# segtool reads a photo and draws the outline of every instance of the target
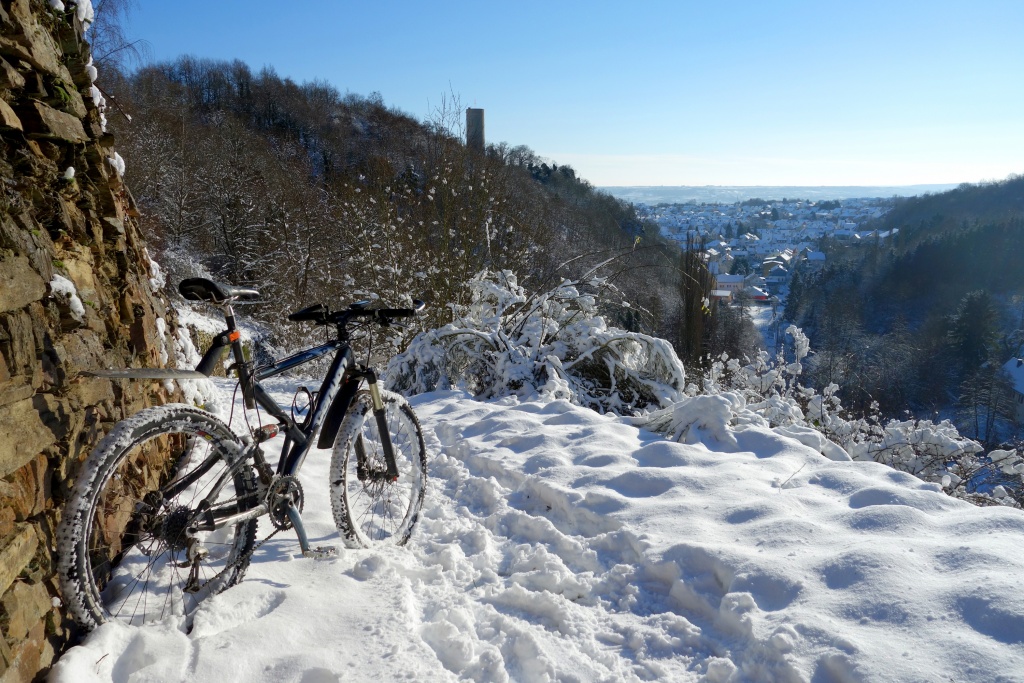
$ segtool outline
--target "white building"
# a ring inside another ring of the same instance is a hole
[[[725,290],[731,292],[736,292],[743,288],[744,284],[744,275],[737,275],[717,274],[715,278],[716,283],[714,288],[718,290]]]

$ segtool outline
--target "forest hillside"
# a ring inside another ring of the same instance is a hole
[[[635,306],[618,316],[620,324],[671,338],[678,323],[678,248],[662,240],[655,226],[642,224],[631,206],[597,191],[571,169],[537,157],[528,147],[491,144],[484,153],[470,152],[463,141],[463,111],[456,101],[448,100],[424,123],[385,105],[379,95],[344,95],[324,82],[297,84],[265,68],[256,74],[241,62],[216,62],[185,57],[173,62],[145,67],[116,84],[122,114],[111,117],[130,160],[126,175],[141,210],[144,229],[172,279],[204,272],[225,281],[255,286],[267,296],[254,315],[286,337],[291,332],[277,324],[286,312],[317,301],[339,307],[357,299],[379,297],[396,305],[412,296],[428,301],[427,327],[450,321],[450,305],[466,304],[465,282],[482,269],[512,272],[531,289],[545,288],[617,256],[603,271]]]
[[[900,200],[874,227],[881,231],[899,230],[892,242],[880,240],[853,248],[833,242],[824,245],[830,256],[829,265],[822,270],[797,272],[785,310],[786,319],[804,327],[818,353],[811,373],[820,385],[836,382],[845,388],[845,404],[865,409],[876,400],[888,412],[907,410],[963,415],[985,414],[988,427],[970,435],[993,442],[1007,433],[1014,407],[1008,404],[1007,378],[998,371],[1008,359],[1021,355],[1024,340],[1024,177],[1013,176],[1002,182],[963,186],[948,192]]]

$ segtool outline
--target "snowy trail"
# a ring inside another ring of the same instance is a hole
[[[691,680],[724,681],[742,669],[762,680],[800,680],[784,655],[790,645],[786,629],[767,642],[758,641],[741,620],[750,600],[727,599],[717,565],[693,566],[688,581],[706,594],[702,595],[681,583],[677,564],[648,551],[652,545],[612,514],[626,506],[618,498],[649,500],[666,494],[674,485],[657,471],[670,464],[662,447],[679,448],[607,417],[584,413],[563,402],[510,406],[480,406],[467,415],[464,402],[457,401],[427,413],[449,461],[443,475],[449,482],[449,498],[462,502],[453,520],[474,539],[484,538],[496,562],[454,573],[463,577],[460,592],[479,604],[492,605],[547,646],[535,659],[544,666],[534,671],[559,680]],[[425,549],[472,562],[480,543],[465,547],[466,534],[447,535],[431,530],[436,537],[424,544]],[[563,466],[574,480],[560,480],[557,470]],[[579,493],[599,481],[610,486]],[[509,619],[498,620],[496,630],[506,630]],[[457,413],[455,421],[444,421],[445,412]],[[649,459],[642,463],[630,454],[639,452]],[[506,466],[510,460],[521,462],[522,469]],[[478,606],[476,624],[487,615]],[[453,526],[445,514],[442,529]],[[467,422],[476,422],[471,429],[460,431]],[[457,669],[465,675],[465,661]],[[452,552],[458,542],[463,552]],[[477,680],[498,680],[493,675]],[[611,469],[615,476],[601,477]]]
[[[535,476],[504,468],[500,461],[500,449],[536,442],[551,445],[548,437],[517,435],[515,420],[493,432],[493,409],[479,408],[474,415],[459,414],[457,423],[443,421],[445,410],[459,411],[458,404],[448,404],[434,413],[436,434],[444,453],[435,463],[433,479],[441,485],[444,504],[430,508],[416,552],[422,563],[439,562],[444,569],[440,585],[427,586],[420,592],[422,635],[451,672],[478,680],[507,680],[507,675],[526,680],[686,680],[686,670],[694,668],[694,653],[706,653],[708,645],[694,626],[662,605],[667,590],[643,600],[644,610],[634,613],[639,593],[650,589],[635,585],[641,552],[634,535],[612,520],[572,506],[571,496]],[[487,429],[489,440],[500,438],[497,448],[459,433],[458,425],[476,416],[478,429]],[[536,455],[527,470],[551,466],[554,456]]]
[[[776,352],[775,343],[775,327],[773,323],[773,307],[769,305],[759,304],[755,304],[748,307],[748,312],[755,326],[760,333],[766,350],[770,356],[774,356]],[[780,305],[780,316],[782,307]]]
[[[834,463],[792,440],[759,429],[736,433],[737,447],[679,444],[562,401],[478,403],[452,391],[415,398],[430,455],[428,491],[420,524],[407,548],[360,551],[343,550],[333,524],[327,492],[328,451],[311,454],[301,475],[307,502],[303,517],[314,544],[338,546],[339,558],[321,563],[301,558],[293,534],[279,534],[258,551],[244,582],[205,603],[187,635],[174,623],[139,629],[105,626],[59,661],[53,681],[432,681],[812,681],[1024,681],[1024,601],[1018,588],[1023,577],[1024,514],[1010,510],[970,507],[911,477],[872,463]],[[295,385],[275,385],[284,404]]]

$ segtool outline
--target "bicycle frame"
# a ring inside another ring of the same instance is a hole
[[[312,438],[323,425],[331,412],[335,414],[333,433],[323,435],[317,445],[327,440],[331,443],[354,395],[364,377],[376,385],[376,376],[372,370],[361,370],[356,368],[352,350],[345,341],[335,340],[274,362],[270,365],[258,368],[253,372],[252,383],[255,402],[277,420],[285,425],[285,440],[276,470],[278,475],[296,475],[313,444]],[[311,416],[304,427],[300,427],[258,382],[322,357],[333,351],[337,352],[333,361],[310,409]]]
[[[278,476],[296,476],[313,444],[313,437],[320,429],[320,438],[316,445],[322,449],[331,445],[363,379],[367,379],[387,467],[385,476],[394,477],[398,474],[384,413],[375,370],[356,365],[353,351],[341,332],[338,338],[265,365],[254,368],[246,361],[231,305],[223,307],[228,329],[216,337],[194,372],[209,376],[229,347],[232,351],[245,405],[249,409],[259,406],[284,426],[285,439],[276,469]],[[311,407],[311,417],[300,427],[259,383],[264,380],[320,358],[332,352],[337,352]],[[237,502],[217,509],[209,506],[199,509],[203,530],[212,530],[258,517],[269,512],[266,503],[262,502],[251,508],[242,508]],[[269,485],[268,466],[256,440],[246,455],[224,473],[205,499],[214,500],[237,468],[246,466],[251,455],[263,483]],[[193,483],[206,473],[213,464],[212,459],[207,467],[201,466],[188,476],[174,483],[165,494],[172,496]],[[306,535],[297,511],[290,508],[289,513],[304,553],[309,551]]]
[[[254,369],[245,359],[239,334],[236,329],[233,311],[230,305],[222,306],[228,329],[216,336],[195,371],[157,371],[161,378],[190,378],[199,373],[206,377],[210,376],[225,353],[230,349],[234,358],[233,368],[237,371],[246,409],[254,409],[257,404],[285,426],[286,441],[276,471],[280,475],[296,475],[311,446],[310,439],[324,426],[316,446],[323,449],[331,446],[349,405],[362,380],[367,379],[376,414],[381,408],[376,374],[372,369],[358,367],[346,338],[341,337]],[[320,358],[333,351],[337,353],[317,394],[312,410],[312,416],[304,427],[299,427],[295,422],[262,387],[259,382]],[[384,449],[390,452],[390,443]]]

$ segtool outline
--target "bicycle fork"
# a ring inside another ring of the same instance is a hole
[[[376,422],[386,465],[386,471],[377,475],[389,482],[397,481],[399,474],[387,422],[386,413],[377,380],[376,373],[372,370],[368,370],[366,374],[374,417]],[[292,503],[287,506],[287,514],[298,538],[303,556],[318,559],[324,559],[335,556],[336,552],[334,548],[311,547],[298,510]],[[366,466],[366,457],[365,450],[361,447],[361,437],[356,443],[358,463],[359,469],[364,470]]]
[[[376,423],[386,466],[385,472],[366,472],[370,477],[382,479],[389,482],[397,481],[399,475],[385,410],[376,374],[373,370],[367,370],[366,375],[374,418]],[[318,559],[333,557],[336,553],[335,548],[311,547],[298,509],[293,503],[289,502],[286,509],[286,513],[297,536],[303,556]],[[367,457],[360,438],[356,443],[359,470],[366,471]]]
[[[385,459],[386,467],[385,478],[392,483],[398,479],[398,471],[389,429],[388,428],[386,415],[375,372],[370,369],[367,373],[367,379],[372,405],[373,413],[377,426]]]

